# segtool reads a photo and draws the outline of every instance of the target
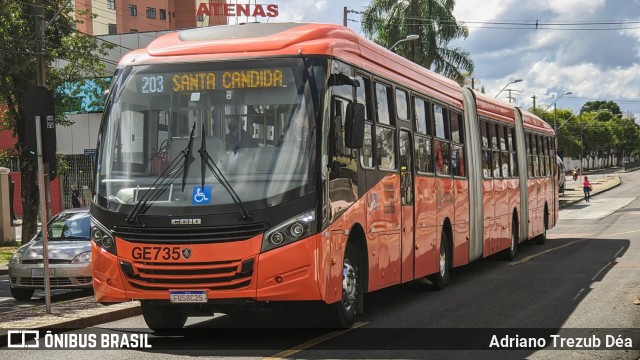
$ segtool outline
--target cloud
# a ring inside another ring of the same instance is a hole
[[[551,98],[550,102],[560,93],[571,91],[574,98],[580,98],[582,102],[604,99],[627,101],[640,101],[640,90],[634,89],[640,78],[639,54],[640,24],[621,22],[640,18],[640,7],[637,1],[623,6],[620,2],[600,0],[531,0],[527,2],[511,0],[500,1],[488,0],[457,0],[455,16],[459,20],[481,19],[482,23],[469,24],[470,37],[458,45],[470,51],[475,64],[475,75],[486,87],[488,93],[495,93],[512,79],[519,77],[526,81],[513,86],[545,100]],[[522,105],[531,105],[532,101],[528,96],[521,96],[518,101]],[[640,104],[629,102],[628,106],[637,107],[634,112],[640,111]],[[509,21],[512,25],[497,24],[497,21]],[[540,25],[535,28],[536,21]]]

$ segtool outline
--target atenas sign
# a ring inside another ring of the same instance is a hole
[[[236,4],[214,3],[201,3],[197,10],[196,15],[213,16],[238,16],[261,17],[277,17],[279,13],[278,5],[274,4]]]

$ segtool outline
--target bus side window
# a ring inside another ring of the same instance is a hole
[[[372,109],[374,102],[371,98],[371,82],[368,77],[358,74],[356,77],[359,82],[360,86],[356,87],[356,101],[361,104],[365,105],[365,129],[363,147],[359,150],[361,166],[368,168],[374,167],[373,150],[372,124],[373,120]]]

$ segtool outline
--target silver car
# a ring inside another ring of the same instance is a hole
[[[51,289],[75,289],[92,288],[90,226],[90,215],[87,209],[74,209],[61,212],[51,219],[48,225],[48,237],[49,269]],[[36,289],[44,289],[43,241],[40,231],[30,242],[18,248],[11,258],[8,268],[11,294],[17,300],[27,300],[32,297]]]

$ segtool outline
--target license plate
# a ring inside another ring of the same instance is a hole
[[[32,277],[39,278],[43,278],[44,276],[44,268],[35,268],[31,270],[32,274]],[[50,268],[49,271],[49,277],[51,278],[55,277],[55,270],[54,268]]]
[[[206,291],[170,291],[170,301],[173,303],[207,303],[207,295]]]

